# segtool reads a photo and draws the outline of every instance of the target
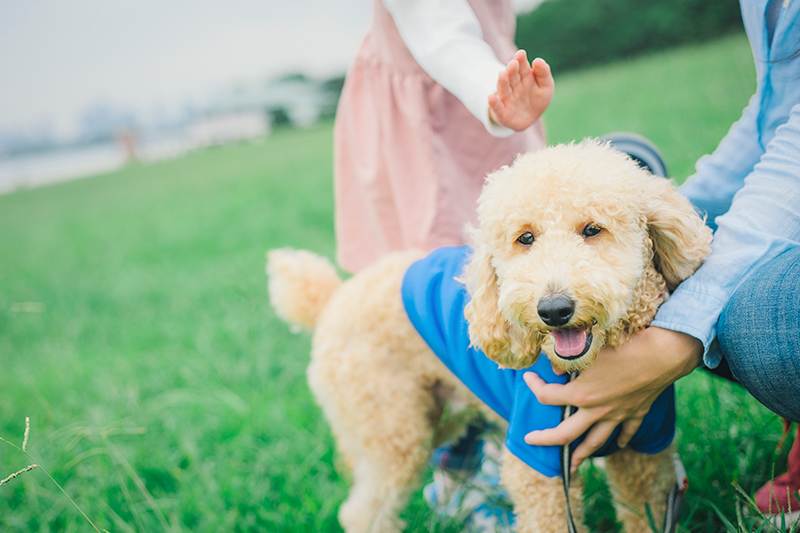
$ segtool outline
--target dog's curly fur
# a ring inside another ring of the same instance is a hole
[[[649,323],[670,289],[692,274],[709,252],[711,232],[670,181],[650,175],[621,153],[589,139],[579,144],[561,145],[519,157],[514,164],[489,175],[479,202],[479,226],[472,234],[474,252],[461,280],[472,297],[465,311],[472,342],[498,364],[515,369],[529,367],[543,351],[558,370],[581,370],[592,363],[602,345],[618,346]],[[280,316],[291,323],[314,328],[309,384],[330,423],[340,452],[353,475],[353,487],[338,516],[347,533],[400,531],[404,526],[398,515],[437,441],[437,427],[446,401],[482,408],[480,402],[451,374],[425,344],[407,318],[400,295],[401,280],[408,266],[423,254],[415,251],[393,254],[341,284],[332,265],[309,253],[283,249],[269,252],[267,269],[272,302]],[[646,504],[657,518],[664,515],[666,494],[675,480],[669,450],[650,456],[624,450],[608,458],[608,472],[620,509],[620,517],[629,532],[647,530]],[[512,496],[519,532],[564,531],[567,513],[559,479],[543,476],[506,451],[503,457],[502,482]],[[566,359],[556,353],[552,330],[536,312],[541,299],[555,295],[564,296],[576,305],[568,327],[584,332],[588,344],[581,357]],[[580,483],[574,483],[573,510],[580,523]],[[528,231],[533,239],[517,240]]]

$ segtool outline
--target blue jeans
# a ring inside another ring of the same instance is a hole
[[[783,253],[760,268],[736,291],[723,311],[718,324],[717,337],[720,349],[733,374],[756,399],[778,415],[796,422],[800,422],[800,246]]]

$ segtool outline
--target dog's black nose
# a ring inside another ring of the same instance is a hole
[[[574,313],[575,307],[574,302],[569,298],[563,295],[544,297],[540,302],[537,309],[538,313],[542,320],[547,326],[554,327],[561,327],[567,324],[570,320]]]

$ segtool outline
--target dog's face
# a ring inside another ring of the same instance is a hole
[[[558,370],[579,370],[591,364],[601,347],[610,339],[617,341],[627,322],[637,322],[643,313],[648,315],[642,326],[651,320],[667,284],[673,286],[693,272],[708,252],[710,233],[690,205],[667,180],[650,175],[626,157],[603,145],[588,141],[577,145],[562,145],[520,157],[512,166],[490,175],[479,202],[479,228],[475,236],[475,253],[464,277],[473,298],[466,311],[473,342],[504,367],[527,368],[543,350]]]
[[[649,240],[646,225],[637,208],[638,199],[629,197],[642,195],[637,191],[627,191],[628,198],[601,181],[583,179],[576,175],[542,178],[529,203],[517,196],[510,211],[513,215],[500,220],[485,244],[492,256],[498,287],[498,306],[506,321],[522,329],[536,331],[542,340],[542,348],[557,367],[584,367],[592,361],[605,340],[605,333],[625,315],[645,266],[650,260]]]

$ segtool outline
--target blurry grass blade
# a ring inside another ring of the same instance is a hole
[[[39,468],[39,464],[32,464],[25,468],[13,473],[4,479],[0,481],[0,486],[7,484],[10,481],[14,479],[20,475],[30,471],[34,469]]]
[[[26,450],[29,437],[30,433],[30,418],[26,416],[25,423],[25,430],[23,438],[22,449],[23,452],[27,451]]]

